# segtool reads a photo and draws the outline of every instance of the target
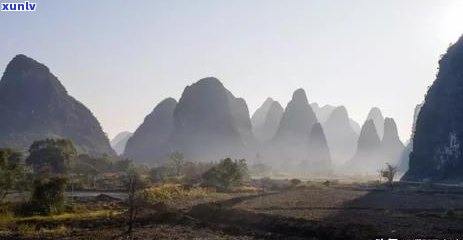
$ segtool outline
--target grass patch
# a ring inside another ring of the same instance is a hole
[[[111,217],[121,213],[120,211],[108,210],[94,210],[96,211],[92,211],[80,213],[65,213],[56,215],[46,216],[40,216],[20,217],[16,219],[19,221],[38,221],[36,222],[45,221],[45,222],[52,221],[77,220],[83,220],[100,218],[105,217]]]
[[[22,217],[11,215],[0,215],[0,224],[18,223],[25,222],[38,222],[36,223],[45,222],[50,222],[70,220],[88,220],[102,218],[109,218],[113,217],[122,213],[122,211],[110,210],[94,210],[96,211],[91,211],[75,213],[64,213],[55,215],[47,216],[34,216]]]
[[[141,192],[141,198],[145,201],[149,203],[167,202],[172,201],[185,199],[207,197],[214,196],[219,194],[214,190],[205,188],[197,188],[183,189],[180,185],[172,184],[166,184],[159,186],[153,187],[146,189]]]

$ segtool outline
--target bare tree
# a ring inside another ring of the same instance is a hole
[[[177,151],[175,151],[170,155],[170,159],[173,169],[174,167],[175,174],[177,177],[180,176],[181,170],[185,163],[184,156],[181,152]]]
[[[392,165],[388,163],[386,163],[386,167],[382,169],[379,171],[381,178],[385,179],[388,184],[392,190],[393,187],[393,183],[394,177],[396,175],[397,171],[397,167]]]
[[[137,192],[145,187],[145,184],[136,170],[132,169],[127,172],[127,180],[126,184],[128,196],[127,202],[128,204],[128,228],[127,233],[131,235],[133,231],[133,227],[136,220],[138,209],[139,211],[140,204],[137,198]]]

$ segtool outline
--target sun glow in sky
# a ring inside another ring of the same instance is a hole
[[[375,106],[380,108],[385,116],[392,117],[396,120],[401,138],[405,141],[410,136],[414,106],[422,102],[428,87],[434,80],[440,55],[463,33],[463,0],[258,0],[234,0],[227,1],[205,0],[133,1],[111,0],[88,0],[72,1],[49,0],[38,2],[36,12],[0,12],[0,68],[4,69],[13,56],[23,53],[47,65],[65,86],[70,94],[83,103],[94,113],[110,137],[124,130],[134,131],[155,106],[166,97],[179,98],[185,86],[207,76],[216,76],[237,96],[247,101],[251,114],[269,96],[286,106],[294,90],[303,87],[306,91],[310,102],[346,106],[351,117],[361,124],[365,121],[368,111]]]

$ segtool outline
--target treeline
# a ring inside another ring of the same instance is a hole
[[[185,160],[183,154],[179,152],[175,152],[170,155],[170,158],[162,166],[151,168],[148,173],[148,178],[155,184],[174,183],[201,186],[215,187],[224,190],[226,190],[239,185],[244,181],[249,180],[249,172],[245,159],[237,160],[233,160],[229,158],[224,159],[217,163],[209,162],[211,163],[198,163]]]
[[[100,156],[78,155],[75,146],[69,139],[45,139],[33,143],[27,152],[21,152],[10,149],[0,149],[0,198],[1,204],[0,213],[11,211],[18,215],[48,215],[60,213],[66,210],[66,190],[126,191],[130,195],[134,188],[133,184],[137,182],[137,190],[146,187],[171,183],[180,185],[184,187],[213,187],[220,191],[227,191],[241,184],[249,178],[247,165],[245,160],[233,160],[228,158],[221,160],[217,163],[197,163],[186,160],[181,152],[173,152],[168,160],[163,164],[157,167],[135,166],[130,159],[120,159],[106,155]],[[12,193],[19,193],[23,201],[14,201],[7,198]]]

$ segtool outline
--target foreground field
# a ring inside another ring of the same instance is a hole
[[[317,186],[311,186],[297,190],[293,190],[241,202],[233,208],[276,216],[283,216],[302,219],[335,229],[341,229],[349,231],[360,236],[388,238],[392,237],[405,238],[409,237],[418,238],[427,238],[431,237],[453,239],[463,237],[463,192],[457,188],[427,188],[405,185],[400,186],[393,190],[357,185],[340,185],[331,187]]]
[[[413,239],[418,238],[457,239],[463,237],[463,190],[458,187],[443,187],[424,185],[402,184],[391,190],[376,184],[327,184],[307,182],[294,187],[277,191],[261,193],[214,193],[208,194],[195,190],[179,199],[171,198],[141,207],[136,221],[134,233],[130,236],[125,233],[127,228],[124,202],[116,199],[104,198],[81,200],[79,204],[86,206],[88,213],[40,218],[18,219],[14,222],[3,221],[1,239],[163,239],[369,239],[384,238]]]

